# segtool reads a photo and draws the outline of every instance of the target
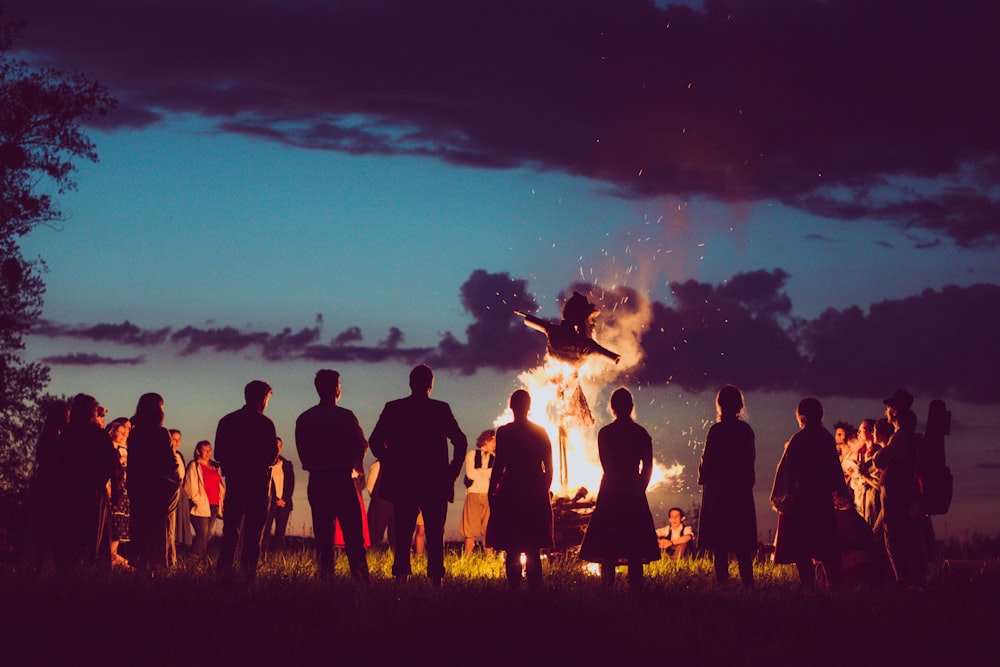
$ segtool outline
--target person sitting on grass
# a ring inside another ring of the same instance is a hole
[[[656,530],[659,546],[664,555],[676,561],[685,556],[693,556],[694,534],[693,528],[685,523],[686,517],[682,509],[678,507],[673,507],[668,510],[668,525]]]

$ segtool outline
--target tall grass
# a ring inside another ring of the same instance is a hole
[[[304,663],[377,665],[406,661],[413,664],[476,665],[612,662],[622,666],[648,662],[717,665],[897,665],[985,664],[995,645],[998,582],[990,579],[960,580],[936,575],[926,591],[914,594],[892,589],[829,593],[800,591],[793,568],[758,562],[755,589],[716,586],[710,560],[660,561],[646,566],[646,586],[639,594],[628,589],[623,569],[615,589],[608,590],[574,558],[548,558],[542,590],[508,591],[501,558],[448,552],[445,586],[437,590],[425,579],[426,560],[414,556],[414,577],[400,585],[391,578],[391,554],[369,551],[372,584],[359,587],[349,576],[345,558],[339,558],[335,577],[318,579],[312,554],[300,549],[266,556],[253,586],[218,579],[207,565],[186,558],[172,571],[149,579],[129,572],[38,573],[6,569],[0,573],[3,609],[0,627],[0,658],[4,664],[295,665]]]

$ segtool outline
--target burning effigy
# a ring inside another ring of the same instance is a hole
[[[554,364],[545,363],[548,381],[555,387],[557,405],[552,406],[556,413],[559,477],[560,489],[567,492],[569,482],[567,453],[568,437],[570,428],[588,428],[594,425],[595,421],[580,385],[579,368],[593,355],[599,355],[618,363],[621,356],[596,343],[592,337],[596,319],[600,313],[599,309],[577,291],[564,305],[562,322],[556,324],[519,311],[515,313],[525,318],[525,324],[547,335],[547,357],[558,363]]]

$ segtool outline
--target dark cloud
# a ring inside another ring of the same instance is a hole
[[[533,314],[538,310],[537,302],[527,291],[527,281],[512,278],[508,273],[491,273],[478,268],[460,288],[461,301],[465,311],[471,315],[473,322],[466,329],[466,342],[462,343],[449,332],[445,334],[430,362],[435,367],[459,368],[463,373],[473,373],[478,369],[487,367],[499,370],[529,369],[536,366],[545,350],[545,338],[524,326],[523,320],[515,311]]]
[[[252,346],[266,346],[271,339],[271,334],[264,332],[244,332],[230,326],[204,329],[191,326],[187,326],[175,332],[171,337],[172,342],[184,345],[183,354],[188,355],[193,354],[207,348],[217,351],[224,352],[240,351]]]
[[[912,393],[933,396],[949,396],[975,403],[1000,403],[1000,386],[995,377],[1000,360],[996,341],[1000,340],[1000,285],[981,284],[968,287],[947,286],[940,291],[928,289],[919,295],[874,303],[867,313],[856,307],[840,311],[830,309],[801,327],[804,348],[810,359],[802,378],[805,389],[831,394],[871,396],[898,386],[907,387]]]
[[[270,337],[262,346],[262,352],[265,359],[276,360],[285,359],[296,355],[305,347],[317,341],[320,336],[320,328],[304,328],[294,334],[290,328],[285,328],[280,334]]]
[[[994,37],[1000,9],[992,0],[907,2],[708,0],[700,11],[643,0],[611,0],[569,3],[559,0],[514,0],[502,3],[471,3],[466,1],[338,3],[250,0],[195,3],[101,0],[10,0],[6,16],[28,22],[19,44],[35,61],[83,71],[108,85],[121,102],[118,123],[132,127],[177,114],[194,114],[214,121],[217,129],[295,145],[358,154],[430,156],[455,164],[502,168],[527,165],[609,182],[620,195],[700,195],[724,201],[778,201],[811,213],[845,220],[878,219],[920,232],[922,245],[941,235],[965,247],[1000,244],[996,190],[1000,180],[1000,117],[990,100],[1000,62],[1000,41]]]
[[[671,283],[672,303],[649,302],[642,294],[628,287],[605,289],[586,283],[575,284],[559,294],[561,304],[576,290],[601,310],[593,338],[622,356],[620,371],[628,381],[657,385],[672,384],[692,392],[710,391],[730,382],[748,391],[797,391],[810,394],[881,399],[897,387],[905,387],[917,396],[960,400],[977,404],[1000,403],[1000,386],[993,377],[1000,364],[996,343],[1000,337],[1000,286],[986,284],[929,290],[907,298],[877,302],[866,311],[856,306],[841,310],[829,309],[813,320],[796,319],[785,287],[790,275],[781,269],[743,272],[718,285],[691,280]],[[120,325],[71,326],[42,322],[37,335],[84,339],[141,347],[158,344],[178,346],[181,354],[189,355],[208,350],[231,353],[256,348],[266,360],[305,359],[316,361],[428,363],[470,375],[480,370],[514,371],[534,369],[544,358],[546,336],[526,326],[515,311],[534,314],[539,310],[525,280],[477,269],[460,288],[461,303],[472,320],[462,341],[451,332],[444,333],[436,347],[403,347],[404,331],[394,326],[375,347],[359,346],[360,330],[350,327],[328,344],[319,344],[320,328],[285,329],[276,334],[225,327],[209,328],[184,327],[167,336],[169,329],[143,330],[127,322]],[[87,365],[145,362],[145,358],[111,359],[94,355],[76,354],[46,357],[43,363]]]
[[[170,332],[170,327],[152,330],[142,329],[126,320],[120,324],[74,325],[64,325],[41,319],[32,329],[31,333],[37,336],[74,338],[99,342],[108,342],[134,346],[154,346],[162,344],[167,338]]]
[[[355,326],[351,326],[346,329],[335,337],[331,342],[331,346],[344,345],[354,342],[362,341],[363,337],[360,327]]]
[[[793,336],[796,322],[791,318],[791,301],[782,289],[790,275],[779,269],[769,272],[761,270],[737,275],[727,282],[718,286],[692,281],[670,283],[675,305],[653,304],[652,320],[641,341],[646,357],[645,364],[637,374],[639,379],[655,383],[673,383],[692,391],[715,390],[724,383],[733,383],[746,390],[762,389],[776,390],[793,388],[805,361]]]
[[[71,354],[57,355],[43,357],[39,362],[50,365],[83,366],[91,366],[140,365],[146,363],[146,358],[143,356],[128,358],[113,358],[87,353],[75,353]]]
[[[391,327],[385,339],[384,339],[377,344],[379,348],[397,349],[403,341],[405,337],[402,331],[396,327]]]

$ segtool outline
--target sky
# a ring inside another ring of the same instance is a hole
[[[930,399],[945,398],[954,417],[947,452],[957,483],[950,514],[934,519],[939,538],[1000,533],[994,508],[1000,494],[1000,389],[993,376],[1000,365],[1000,119],[989,101],[1000,71],[1000,49],[990,30],[1000,16],[993,2],[730,1],[672,4],[638,0],[354,3],[293,1],[192,2],[8,0],[2,18],[25,22],[15,47],[31,63],[84,74],[108,87],[118,108],[87,125],[101,160],[78,165],[76,190],[57,196],[65,219],[37,228],[23,242],[24,253],[47,263],[45,309],[26,354],[51,366],[54,394],[92,393],[116,415],[130,416],[140,393],[162,393],[169,426],[183,430],[185,455],[242,401],[242,386],[259,377],[276,388],[269,410],[293,457],[294,418],[315,401],[311,377],[323,366],[342,371],[343,400],[370,433],[384,402],[406,394],[409,367],[426,361],[437,373],[434,397],[449,401],[470,440],[501,416],[507,399],[544,355],[545,336],[524,326],[515,309],[558,322],[564,299],[578,289],[603,310],[594,338],[624,355],[619,365],[593,363],[585,387],[599,427],[610,390],[624,383],[636,393],[637,419],[653,433],[657,460],[684,472],[649,494],[658,522],[673,503],[690,508],[698,502],[697,465],[719,386],[731,382],[744,389],[757,441],[757,505],[761,540],[777,522],[766,501],[783,442],[795,431],[794,406],[803,395],[819,396],[829,424],[881,416],[881,400],[902,386],[914,393],[922,426]],[[290,529],[309,531],[303,475]],[[453,536],[461,509],[461,487],[448,519]]]

